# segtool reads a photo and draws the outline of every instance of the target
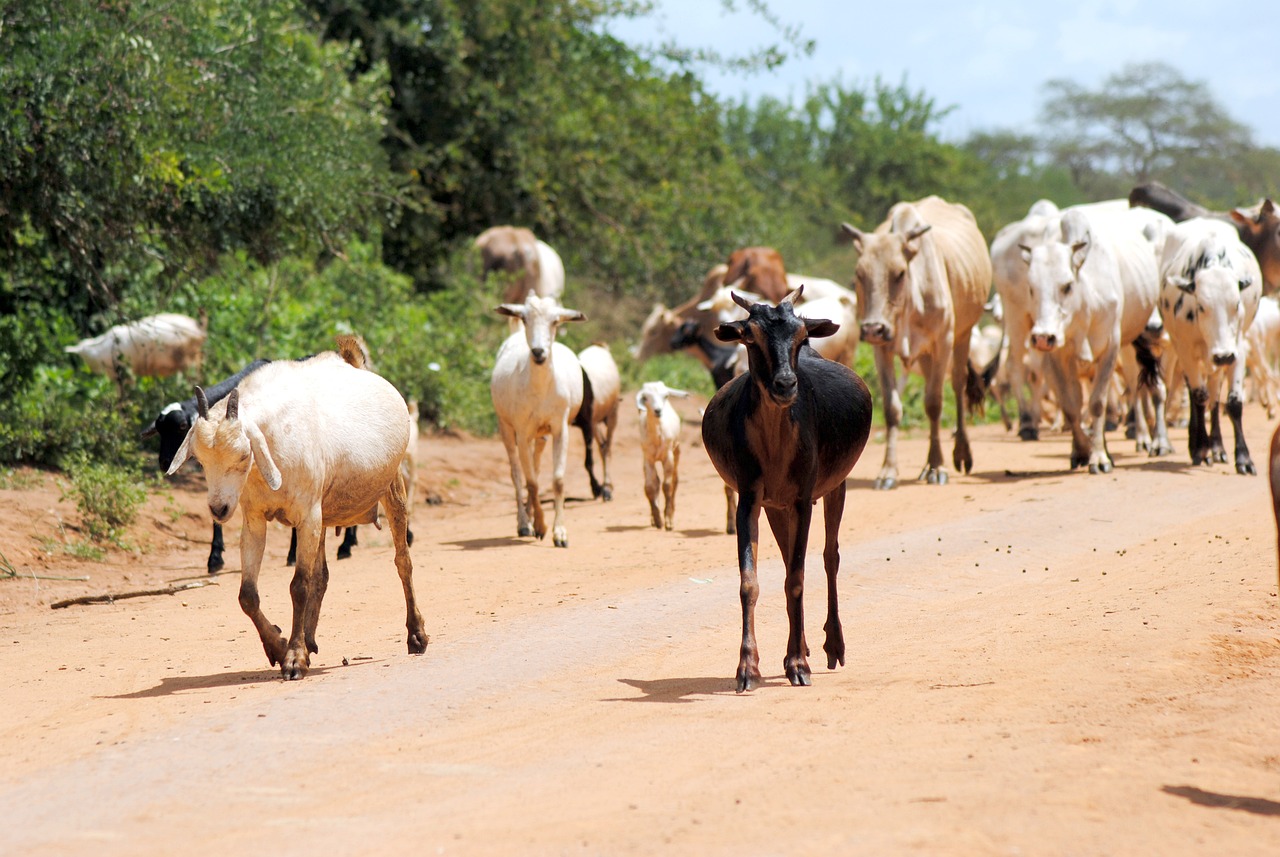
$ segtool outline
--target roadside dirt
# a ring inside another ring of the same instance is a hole
[[[26,489],[0,491],[0,547],[21,577],[0,580],[0,805],[0,854],[459,854],[736,854],[1107,855],[1280,853],[1280,630],[1276,543],[1265,476],[1238,477],[1230,465],[1193,469],[1185,460],[1185,431],[1174,430],[1175,457],[1150,461],[1113,433],[1114,474],[1067,473],[1068,439],[1057,434],[1031,445],[988,425],[974,432],[976,472],[938,488],[909,482],[887,494],[870,490],[884,447],[873,441],[853,473],[842,531],[841,611],[849,650],[847,667],[825,671],[820,524],[811,538],[807,599],[813,687],[791,688],[782,675],[786,628],[777,548],[766,535],[758,623],[765,686],[743,696],[732,692],[740,629],[734,540],[724,534],[723,490],[697,440],[696,408],[688,403],[675,533],[652,530],[643,493],[635,413],[625,406],[614,462],[615,501],[570,503],[568,550],[517,537],[506,457],[496,439],[423,437],[413,559],[431,641],[425,656],[406,655],[403,604],[386,533],[363,527],[354,558],[332,564],[312,672],[302,683],[282,683],[237,605],[238,517],[228,529],[228,572],[187,593],[52,610],[56,600],[203,579],[209,526],[200,476],[188,476],[151,502],[130,536],[141,550],[87,563],[47,551],[41,540],[75,537],[76,512],[50,475],[28,473]],[[288,626],[287,531],[271,533],[262,585],[266,614]],[[1250,448],[1261,461],[1273,426],[1254,406],[1246,410]],[[589,497],[578,436],[573,439],[569,495]],[[924,462],[925,442],[915,437],[901,447],[904,475]]]

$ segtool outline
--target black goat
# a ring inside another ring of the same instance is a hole
[[[740,351],[736,346],[727,346],[711,340],[701,332],[701,324],[696,320],[687,320],[682,323],[673,335],[670,344],[673,351],[688,350],[709,370],[717,391],[739,374]]]
[[[776,307],[749,303],[735,294],[732,298],[750,314],[746,320],[721,324],[715,333],[722,341],[741,342],[747,346],[749,372],[722,387],[707,406],[701,427],[704,446],[724,482],[740,494],[736,522],[743,628],[736,687],[738,693],[758,686],[761,680],[753,612],[759,591],[756,573],[759,513],[763,507],[787,567],[785,586],[790,631],[784,668],[791,685],[810,685],[802,605],[805,556],[814,502],[823,498],[825,529],[824,566],[829,584],[825,647],[829,669],[844,663],[845,647],[838,611],[836,581],[839,564],[838,534],[846,495],[845,479],[866,446],[872,419],[872,398],[864,381],[847,366],[822,358],[808,345],[808,338],[832,335],[839,326],[828,320],[799,318],[791,305],[802,292],[799,288]]]

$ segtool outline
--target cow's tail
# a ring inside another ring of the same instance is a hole
[[[1159,380],[1159,361],[1153,351],[1150,343],[1145,334],[1136,338],[1133,342],[1139,367],[1138,384],[1139,389],[1145,387],[1149,389],[1155,389]]]
[[[971,359],[968,366],[965,393],[967,408],[971,415],[980,416],[985,414],[985,405],[987,396],[993,384],[1000,367],[1001,357],[1004,347],[1004,337],[1003,332],[1000,347],[996,349],[995,357],[980,369],[976,368]]]

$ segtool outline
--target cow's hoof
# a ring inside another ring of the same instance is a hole
[[[1027,426],[1019,428],[1019,438],[1024,441],[1038,441],[1039,437],[1038,428]]]
[[[1107,459],[1103,459],[1095,462],[1090,462],[1088,471],[1092,474],[1104,474],[1109,473],[1114,469],[1111,461]]]
[[[558,528],[554,534],[553,532],[553,546],[560,548],[568,548],[567,532],[562,528]]]
[[[748,668],[740,667],[737,674],[736,681],[736,692],[741,693],[754,690],[760,686],[761,682],[761,677],[757,668]]]
[[[897,485],[896,477],[890,477],[878,477],[873,484],[873,488],[876,490],[893,490]]]
[[[612,501],[612,491],[610,486],[603,486],[601,493],[601,497],[602,501],[607,502]]]
[[[307,674],[309,663],[306,655],[295,650],[291,650],[286,653],[281,665],[281,676],[286,680],[300,680]]]
[[[417,632],[411,632],[408,637],[407,646],[409,654],[420,654],[424,653],[429,642],[429,636],[419,631]]]
[[[792,686],[811,686],[811,677],[810,670],[807,663],[801,661],[798,663],[791,663],[786,666],[786,673],[789,681]]]
[[[1170,454],[1174,452],[1172,445],[1167,443],[1153,443],[1148,452],[1149,457],[1159,457]]]
[[[933,485],[945,485],[948,481],[948,474],[944,469],[938,468],[926,467],[921,473],[918,480]]]
[[[221,556],[215,557],[217,558],[211,556],[208,561],[207,568],[209,574],[216,574],[225,567],[225,563]]]
[[[518,526],[518,537],[532,537],[534,534],[533,527],[526,525]]]
[[[837,623],[833,631],[831,623],[823,624],[826,637],[823,648],[827,655],[827,670],[834,670],[838,664],[843,666],[845,662],[845,645],[841,626]]]

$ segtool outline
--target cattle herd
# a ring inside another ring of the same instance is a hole
[[[810,683],[802,604],[805,551],[814,505],[823,500],[828,606],[824,647],[830,669],[845,658],[835,593],[846,477],[865,448],[872,420],[872,394],[851,367],[859,339],[873,349],[887,432],[884,460],[873,487],[891,491],[899,482],[896,442],[906,375],[922,375],[930,447],[918,479],[942,486],[949,478],[940,435],[944,382],[949,376],[957,407],[951,466],[967,474],[975,463],[964,421],[989,396],[1016,401],[1018,434],[1033,441],[1047,418],[1071,433],[1070,467],[1109,473],[1108,430],[1127,420],[1137,447],[1152,456],[1171,455],[1168,422],[1185,419],[1192,463],[1228,462],[1218,409],[1233,423],[1235,471],[1257,473],[1240,424],[1249,383],[1269,412],[1278,396],[1274,349],[1280,338],[1280,214],[1271,200],[1225,212],[1207,211],[1157,183],[1135,188],[1129,198],[1061,208],[1042,200],[987,244],[967,207],[935,196],[897,204],[874,230],[840,225],[858,253],[850,290],[829,280],[788,273],[776,249],[742,247],[709,271],[697,293],[674,309],[656,305],[643,324],[633,357],[685,350],[706,365],[717,389],[702,418],[703,445],[726,486],[726,532],[736,535],[743,623],[736,689],[751,690],[761,681],[754,629],[759,514],[763,509],[784,558],[790,633],[783,667],[792,685]],[[205,469],[215,535],[208,570],[222,567],[220,523],[242,510],[240,604],[259,632],[267,657],[289,679],[306,675],[328,576],[325,531],[388,519],[406,600],[408,650],[420,654],[428,641],[414,595],[408,543],[417,411],[374,371],[359,337],[346,337],[336,350],[298,361],[257,361],[232,378],[162,410],[143,435],[160,435],[160,463],[170,474],[193,458]],[[485,275],[503,275],[510,331],[495,359],[490,390],[509,461],[516,505],[516,534],[569,546],[563,487],[570,425],[582,429],[593,495],[611,499],[610,452],[620,404],[619,372],[608,349],[595,344],[578,354],[556,341],[557,327],[584,317],[561,304],[565,270],[558,254],[527,229],[499,225],[476,238]],[[136,374],[168,374],[198,362],[206,325],[167,314],[140,320],[69,348],[105,375],[130,362]],[[681,392],[654,381],[638,392],[646,491],[654,527],[671,530],[678,476],[680,420],[668,400]],[[287,636],[261,613],[256,585],[268,520],[293,526],[297,543],[292,625]],[[554,517],[548,528],[539,499],[539,459],[551,440]],[[1276,518],[1280,527],[1280,436],[1275,434],[1268,458]],[[601,453],[602,480],[594,476],[593,447]],[[1000,327],[981,324],[988,310]]]

